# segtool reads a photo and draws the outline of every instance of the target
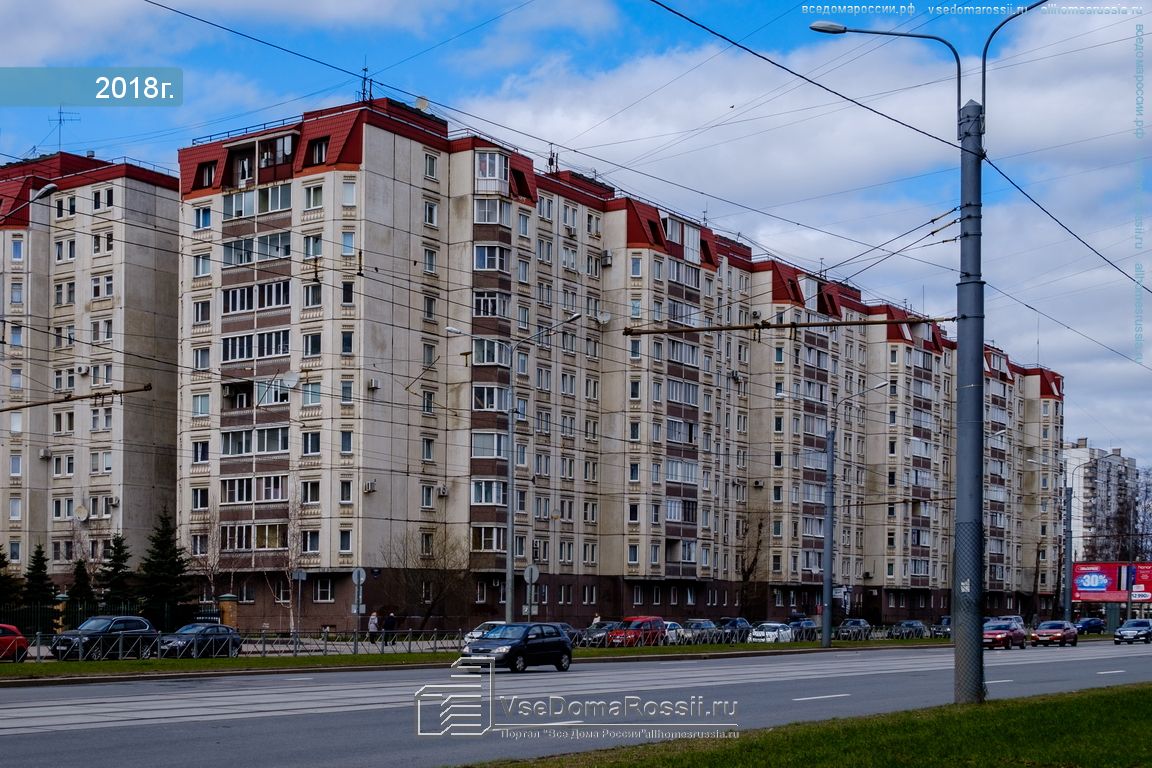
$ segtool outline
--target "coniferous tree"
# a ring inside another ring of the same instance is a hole
[[[22,596],[25,606],[49,606],[55,604],[56,588],[48,574],[48,559],[42,544],[37,544],[34,550],[26,570]]]
[[[111,606],[109,610],[122,610],[119,606],[133,598],[132,583],[132,574],[129,565],[131,555],[123,535],[118,533],[111,538],[105,561],[97,575],[97,583],[104,590],[103,599]]]
[[[149,540],[150,546],[140,568],[140,594],[144,602],[143,610],[162,623],[168,623],[175,607],[191,598],[191,580],[188,574],[188,562],[183,549],[178,542],[175,528],[169,515],[165,511],[159,517]]]
[[[13,606],[20,602],[22,583],[18,576],[9,572],[10,563],[5,552],[0,549],[0,606]]]
[[[73,582],[68,592],[70,602],[87,601],[95,601],[95,596],[86,562],[82,559],[77,559],[74,565],[73,578]]]

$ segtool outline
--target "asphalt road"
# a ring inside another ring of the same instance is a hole
[[[451,670],[303,673],[0,689],[0,754],[5,765],[27,768],[82,764],[87,768],[224,765],[262,768],[456,765],[512,757],[523,758],[667,738],[683,733],[714,733],[939,705],[953,702],[952,649],[910,648],[812,653],[735,659],[598,663],[576,663],[567,674],[540,667],[518,676],[504,671],[453,677]],[[1078,648],[1033,648],[985,653],[985,679],[991,700],[1152,680],[1152,646],[1084,642]],[[456,694],[454,716],[443,721],[445,693]],[[456,736],[417,735],[446,729],[458,731]]]

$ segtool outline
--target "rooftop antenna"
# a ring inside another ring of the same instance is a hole
[[[365,56],[365,62],[362,68],[362,80],[360,98],[361,102],[369,102],[373,100],[372,86],[373,82],[369,75]]]
[[[708,210],[706,204],[703,210],[703,218],[702,223],[704,226],[708,226]]]
[[[548,172],[553,173],[556,171],[558,158],[551,142],[549,145]]]
[[[80,113],[61,110],[63,106],[59,106],[56,118],[50,118],[48,122],[56,124],[57,140],[57,152],[61,152],[62,142],[62,127],[65,122],[80,122]]]

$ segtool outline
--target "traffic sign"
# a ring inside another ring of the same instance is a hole
[[[351,575],[354,585],[359,586],[364,584],[366,579],[366,571],[362,568],[358,567],[353,570]]]
[[[539,579],[539,570],[537,566],[533,564],[530,564],[525,567],[523,574],[526,584],[535,584]]]

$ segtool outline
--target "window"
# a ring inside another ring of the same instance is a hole
[[[423,221],[425,225],[432,227],[438,227],[438,203],[431,201],[425,200],[423,204]]]
[[[304,308],[313,308],[322,306],[322,290],[323,286],[319,283],[313,282],[307,282],[302,287],[302,304]]]
[[[19,262],[23,261],[23,238],[14,235],[11,242],[11,260],[14,262]]]
[[[227,194],[223,195],[223,211],[222,220],[245,217],[253,215],[254,211],[255,198],[254,193],[250,191]]]
[[[211,300],[198,300],[193,303],[193,324],[199,324],[211,322],[212,317],[211,312]]]
[[[350,553],[352,550],[351,540],[352,536],[351,530],[343,529],[339,533],[339,549],[340,553]]]
[[[211,209],[207,206],[194,208],[194,225],[195,229],[206,229],[211,227]]]
[[[353,179],[346,179],[342,182],[341,197],[342,205],[346,207],[352,207],[356,206],[357,193],[356,186],[356,181]]]
[[[317,530],[306,530],[300,532],[301,548],[301,552],[307,554],[318,553],[320,549],[319,545],[320,541],[320,532]]]
[[[508,248],[494,245],[476,245],[474,253],[474,268],[478,270],[487,270],[508,271],[508,259],[510,251]]]
[[[340,433],[340,453],[346,455],[352,453],[353,433],[351,430],[342,430]]]
[[[192,413],[193,417],[209,415],[210,403],[210,394],[206,393],[197,393],[192,395]]]
[[[425,248],[423,258],[423,272],[430,274],[435,274],[437,271],[437,265],[438,255],[436,250],[432,248]]]
[[[307,151],[308,165],[318,165],[326,162],[328,146],[329,146],[329,137],[321,137],[309,141]]]
[[[627,549],[628,555],[627,554],[628,560],[627,561],[629,565],[636,565],[639,563],[638,548],[638,544],[629,544]]]
[[[321,400],[321,386],[320,382],[307,382],[302,385],[302,405],[307,406],[315,406],[320,404]]]
[[[304,236],[303,259],[311,259],[320,258],[322,254],[323,239],[320,235],[314,234]]]
[[[20,477],[22,474],[22,454],[17,452],[10,453],[10,460],[9,475],[12,477]]]
[[[192,442],[192,459],[193,463],[205,463],[209,461],[209,440],[196,440]]]
[[[438,179],[438,155],[429,153],[425,153],[424,158],[424,177],[431,179]]]
[[[291,197],[291,183],[259,189],[259,213],[266,213],[290,209],[292,204]]]
[[[23,283],[21,282],[14,281],[10,283],[9,292],[9,300],[12,305],[23,305]]]
[[[354,332],[345,330],[341,332],[341,355],[351,355],[354,351]]]
[[[321,333],[305,333],[302,337],[302,355],[305,357],[312,357],[321,355]]]
[[[313,185],[304,188],[305,198],[305,209],[307,210],[323,208],[323,189],[322,185]]]
[[[112,297],[113,293],[114,279],[112,274],[102,275],[91,277],[91,296],[93,300]]]
[[[341,233],[341,255],[346,257],[355,255],[355,233],[350,231],[345,231]]]
[[[320,452],[320,432],[306,432],[301,434],[302,440],[302,451],[303,455],[318,455]]]

